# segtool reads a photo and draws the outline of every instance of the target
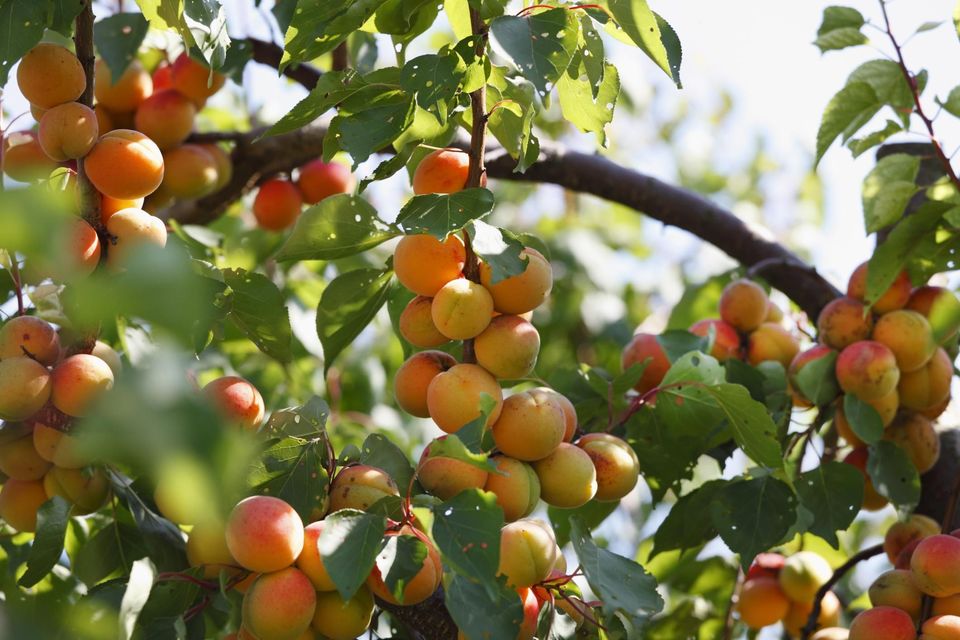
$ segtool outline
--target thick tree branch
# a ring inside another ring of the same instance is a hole
[[[279,70],[283,53],[283,49],[274,43],[253,38],[248,38],[247,41],[251,46],[254,61]],[[320,71],[308,65],[291,64],[282,71],[283,75],[297,82],[309,90],[315,87],[321,75]]]

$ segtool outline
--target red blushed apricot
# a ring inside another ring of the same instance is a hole
[[[656,335],[645,333],[637,333],[624,348],[621,358],[621,365],[624,370],[635,364],[647,363],[640,380],[633,386],[639,393],[644,394],[659,386],[671,364]]]
[[[137,106],[134,122],[137,129],[151,138],[161,150],[171,149],[183,143],[192,131],[196,114],[196,105],[176,90],[168,89],[156,92]]]
[[[114,381],[113,372],[105,362],[94,356],[87,354],[78,354],[65,359],[54,368],[51,376],[52,390],[52,402],[57,409],[70,416],[79,417],[86,415],[90,408],[104,393],[112,388]]]
[[[707,337],[713,334],[713,345],[709,354],[721,362],[731,359],[742,359],[740,338],[736,330],[726,322],[716,319],[705,319],[692,324],[688,332],[701,337]]]
[[[71,469],[79,469],[89,464],[91,460],[84,455],[80,455],[80,447],[75,436],[36,422],[33,428],[32,438],[34,448],[40,457],[60,468]]]
[[[24,97],[31,103],[43,109],[47,109],[65,103],[77,100],[86,88],[86,76],[79,60],[70,50],[56,44],[40,43],[27,52],[20,61],[17,72],[17,83]]]
[[[766,361],[777,361],[787,368],[799,351],[799,344],[797,340],[787,329],[776,323],[763,323],[749,334],[747,348],[747,361],[754,366]]]
[[[262,228],[273,231],[279,231],[290,227],[299,216],[302,208],[303,202],[300,192],[291,181],[279,179],[270,179],[261,184],[254,199],[252,210],[258,224]]]
[[[394,270],[399,281],[408,289],[420,295],[432,297],[447,283],[460,277],[465,262],[465,251],[463,243],[458,236],[450,235],[442,242],[427,234],[405,235],[397,244],[394,253]]]
[[[225,524],[215,519],[201,522],[193,526],[187,537],[186,550],[187,559],[191,567],[202,567],[204,577],[210,579],[217,578],[223,570],[236,570],[237,562],[230,552],[226,542],[225,531]]]
[[[32,359],[25,356],[15,356],[0,360],[0,419],[11,421],[23,420],[33,415],[45,405],[51,394],[51,377],[46,367]]]
[[[888,347],[895,355],[898,367],[903,372],[910,372],[922,368],[934,354],[937,347],[933,338],[932,328],[926,318],[917,312],[906,310],[896,310],[885,314],[878,319],[873,330],[872,339]]]
[[[788,612],[783,621],[784,629],[791,638],[799,637],[802,629],[808,621],[814,605],[792,601]],[[816,623],[816,628],[824,627],[828,628],[839,624],[842,606],[838,598],[832,591],[828,591],[821,600],[820,610]]]
[[[138,60],[134,59],[127,67],[119,78],[114,81],[110,68],[103,59],[98,59],[95,65],[94,95],[98,103],[113,111],[120,112],[132,112],[153,93],[152,79]]]
[[[920,414],[908,413],[903,415],[891,424],[885,431],[883,438],[893,442],[906,452],[911,461],[921,474],[926,473],[935,465],[940,455],[940,440],[932,422]]]
[[[499,313],[519,315],[533,310],[540,306],[549,295],[552,288],[553,278],[552,269],[545,257],[533,248],[525,247],[521,253],[521,258],[526,257],[527,261],[525,269],[522,273],[494,283],[492,270],[485,262],[480,262],[480,275],[482,284],[489,290],[494,302],[494,307]]]
[[[939,598],[960,594],[960,538],[943,534],[937,534],[921,540],[914,551],[911,560],[911,567],[917,587],[926,594]]]
[[[905,611],[915,620],[919,618],[921,611],[923,594],[915,585],[911,571],[894,569],[885,572],[876,578],[868,589],[869,598],[873,606],[890,606]]]
[[[215,144],[201,144],[200,147],[209,153],[214,160],[217,176],[217,181],[215,186],[215,190],[220,190],[229,183],[232,178],[233,170],[231,156],[219,146]]]
[[[52,160],[60,162],[85,156],[97,141],[99,133],[98,124],[93,110],[82,104],[75,102],[69,102],[52,108],[45,112],[39,123],[38,139],[42,149]]]
[[[317,521],[306,526],[304,532],[304,543],[303,548],[296,561],[296,567],[307,576],[317,591],[335,591],[336,587],[329,574],[323,562],[317,543],[325,525],[323,521]]]
[[[496,380],[482,367],[472,364],[457,364],[446,371],[436,375],[429,384],[427,391],[427,403],[429,415],[442,430],[448,433],[454,433],[465,425],[481,416],[481,397],[484,393],[496,403],[486,421],[487,428],[500,418],[503,403],[502,391]]]
[[[501,530],[501,541],[498,574],[506,577],[508,585],[514,588],[529,587],[544,580],[557,563],[561,553],[551,529],[542,522],[534,520],[519,520],[504,526]]]
[[[349,168],[342,164],[335,162],[327,163],[319,159],[310,162],[300,168],[297,181],[298,186],[306,203],[312,205],[332,195],[350,193],[354,189],[356,182],[354,177]]]
[[[884,427],[889,426],[895,419],[899,405],[898,393],[896,389],[890,393],[876,400],[864,401],[876,410]],[[845,442],[852,447],[866,446],[865,442],[858,437],[846,417],[843,407],[843,396],[837,401],[834,417],[834,424],[839,435],[844,438]]]
[[[818,335],[821,342],[835,349],[841,350],[855,342],[868,339],[873,328],[873,319],[866,307],[860,301],[850,297],[840,297],[827,304],[821,311],[817,319]]]
[[[746,580],[761,577],[765,577],[778,578],[779,574],[785,563],[786,559],[782,554],[771,552],[765,552],[757,555],[754,559],[745,576]]]
[[[442,456],[431,456],[431,446],[428,445],[421,456],[417,470],[418,477],[421,484],[428,492],[444,500],[452,498],[464,490],[483,488],[488,479],[488,472],[475,466],[458,459]],[[443,441],[448,436],[442,436],[434,442]]]
[[[532,640],[536,632],[539,612],[540,607],[540,603],[533,589],[525,588],[518,589],[518,594],[523,604],[523,621],[517,636],[517,640]]]
[[[562,508],[576,508],[589,502],[597,494],[597,472],[592,457],[584,450],[572,444],[561,442],[548,456],[531,463],[541,483],[541,498],[548,504]]]
[[[909,543],[905,546],[903,548],[897,556],[894,566],[897,569],[910,570],[911,566],[912,556],[916,548],[922,540],[918,539]]]
[[[207,66],[189,57],[186,53],[182,53],[173,63],[171,73],[172,87],[195,103],[198,107],[202,107],[208,99],[224,86],[226,79],[223,74],[211,71]]]
[[[580,438],[576,444],[588,454],[596,470],[597,488],[595,498],[599,501],[619,500],[628,494],[636,486],[640,470],[639,462],[635,452],[624,440],[606,433],[591,433]]]
[[[503,509],[505,522],[511,522],[527,516],[534,510],[539,501],[541,489],[539,479],[532,467],[528,464],[510,457],[498,454],[491,457],[491,461],[497,466],[497,473],[489,473],[487,480],[483,489],[494,494],[498,505]]]
[[[424,296],[417,296],[410,301],[404,309],[399,318],[398,324],[400,333],[409,343],[416,347],[423,348],[435,347],[450,342],[448,338],[438,331],[433,321],[431,313],[432,298]]]
[[[787,368],[788,380],[792,389],[806,401],[812,403],[811,399],[803,397],[799,391],[797,382],[798,377],[805,367],[827,358],[836,358],[836,352],[826,345],[818,344],[796,355]],[[834,368],[824,373],[830,378],[821,382],[821,388],[830,390],[820,400],[831,401],[839,392],[839,386],[836,380]]]
[[[770,577],[759,577],[745,581],[742,586],[737,603],[737,608],[741,621],[752,629],[758,629],[775,624],[786,616],[790,607],[790,601],[781,589],[777,580]]]
[[[61,345],[58,334],[51,324],[35,316],[14,316],[0,328],[0,359],[21,356],[30,356],[42,364],[50,366],[59,358]]]
[[[921,628],[921,638],[924,640],[955,640],[960,637],[960,616],[952,615],[940,615],[928,619],[924,622]]]
[[[395,396],[398,404],[403,410],[417,417],[425,418],[430,417],[427,399],[427,393],[430,384],[436,376],[452,368],[457,364],[455,359],[448,354],[440,351],[425,351],[413,355],[398,369],[395,376],[394,387]]]
[[[90,275],[99,264],[101,255],[100,241],[96,231],[85,220],[77,219],[71,222],[68,249],[68,253],[65,257],[64,272],[59,279],[68,280]]]
[[[278,498],[267,496],[253,496],[240,501],[233,509],[227,521],[225,533],[228,550],[240,565],[251,571],[265,573],[281,570],[293,564],[302,550],[304,542],[304,526],[299,515],[289,504]]]
[[[42,482],[38,480],[32,481],[20,481],[13,479],[7,479],[0,490],[0,518],[14,529],[20,532],[35,532],[37,523],[37,511],[48,498]]]
[[[769,301],[765,291],[756,283],[746,279],[741,279],[727,284],[720,297],[719,308],[721,319],[743,333],[750,333],[759,327],[767,315]]]
[[[909,299],[911,292],[911,284],[907,274],[904,270],[898,275],[890,286],[872,305],[872,310],[879,314],[885,314],[904,307]],[[868,263],[864,262],[855,269],[849,280],[847,290],[847,296],[864,302],[866,298]]]
[[[210,193],[215,189],[218,177],[216,163],[213,157],[203,146],[191,144],[186,144],[167,150],[164,154],[164,176],[162,184],[164,190],[173,197],[179,199],[188,199],[201,197]]]
[[[440,584],[443,572],[440,556],[434,544],[424,537],[415,535],[412,528],[406,524],[400,531],[387,533],[385,537],[405,536],[419,539],[427,548],[427,556],[423,559],[420,570],[404,585],[400,598],[395,595],[384,581],[379,567],[375,564],[366,582],[372,593],[377,597],[392,604],[408,606],[420,603],[427,599],[436,591]],[[380,558],[386,559],[386,550],[381,553]]]
[[[938,348],[925,366],[915,371],[901,373],[898,389],[901,403],[904,407],[916,411],[927,411],[937,407],[949,398],[953,371],[953,363],[950,357],[944,349]]]
[[[876,511],[882,509],[888,504],[888,500],[877,492],[868,473],[866,471],[866,467],[869,455],[869,451],[867,447],[856,447],[843,460],[844,463],[850,464],[860,471],[864,479],[864,495],[862,508],[869,511]]]
[[[937,323],[938,318],[954,316],[960,309],[960,301],[954,293],[945,288],[934,286],[921,286],[912,291],[905,308],[918,312],[933,323]],[[957,335],[957,329],[954,328],[939,336],[942,343]]]
[[[312,623],[312,629],[323,637],[332,640],[352,640],[362,634],[370,626],[374,609],[374,600],[370,590],[362,586],[350,600],[344,601],[337,591],[317,593],[317,601],[316,610]]]
[[[366,510],[382,499],[389,496],[399,496],[399,490],[393,479],[384,470],[368,465],[354,465],[341,470],[334,479],[330,488],[330,513],[344,509]]]
[[[900,375],[893,352],[886,346],[878,342],[865,340],[853,344],[843,349],[837,359],[836,372],[839,385],[847,393],[851,393],[864,400],[876,400],[896,389]]]
[[[548,398],[558,403],[563,411],[564,415],[565,426],[563,440],[565,442],[570,442],[575,434],[578,424],[578,420],[575,408],[570,400],[558,392],[548,387],[538,387],[527,391],[532,396],[539,401],[540,397]]]
[[[154,70],[151,75],[154,93],[155,93],[172,88],[172,65],[166,62],[161,62]]]
[[[103,135],[83,161],[89,179],[96,189],[107,196],[118,199],[132,199],[143,198],[155,191],[163,181],[164,173],[164,162],[163,155],[155,143],[142,133],[127,129],[116,129]]]
[[[47,178],[57,166],[47,155],[43,150],[35,133],[27,131],[20,131],[7,133],[3,138],[3,153],[2,164],[3,172],[12,179],[21,182],[31,183]]]
[[[565,429],[565,418],[562,407],[550,397],[522,392],[506,398],[498,420],[493,425],[492,430],[494,441],[498,449],[507,455],[525,461],[533,461],[542,459],[548,456],[562,443]]]
[[[442,286],[434,296],[431,305],[431,316],[438,331],[450,339],[465,340],[477,337],[490,325],[493,308],[493,300],[487,289],[480,284],[464,278],[456,278]]]
[[[911,542],[918,541],[930,536],[940,533],[940,526],[938,522],[927,516],[919,514],[913,514],[905,521],[899,521],[890,526],[885,535],[883,546],[888,558],[891,563],[895,563],[900,554]]]
[[[250,382],[240,376],[223,376],[208,383],[203,390],[227,421],[249,430],[254,430],[262,423],[265,413],[265,407],[263,399],[258,389]]]
[[[510,315],[501,315],[492,319],[486,329],[477,336],[474,343],[475,354],[478,363],[499,379],[517,379],[527,377],[534,369],[540,348],[540,337],[535,327],[528,321],[518,316]]]
[[[244,596],[242,607],[242,625],[256,637],[280,640],[296,640],[309,629],[314,616],[316,605],[316,593],[309,579],[298,569],[290,567],[270,573],[264,573],[254,581]]]
[[[422,159],[415,170],[412,182],[415,195],[432,194],[450,194],[463,190],[466,186],[469,169],[469,155],[464,151],[457,149],[440,149],[432,152]]]
[[[105,226],[111,216],[121,210],[131,208],[142,209],[145,198],[127,199],[116,199],[100,193],[100,205],[101,221]]]
[[[28,426],[6,423],[0,430],[0,471],[8,477],[16,480],[25,481],[40,480],[49,469],[51,465],[48,461],[41,457],[34,447],[32,431]]]
[[[122,210],[112,215],[106,225],[107,231],[111,238],[111,243],[108,250],[107,263],[111,268],[118,269],[122,268],[139,247],[150,244],[161,248],[165,246],[167,237],[166,227],[160,219],[142,210],[130,208]]]

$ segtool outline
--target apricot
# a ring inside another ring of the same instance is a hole
[[[598,487],[597,480],[597,473],[590,455],[582,449],[569,443],[560,443],[548,456],[531,463],[541,483],[541,498],[550,505],[562,508],[574,508],[584,505],[596,495]]]
[[[850,464],[860,471],[864,479],[864,494],[862,507],[869,511],[876,511],[881,509],[888,504],[888,500],[877,492],[868,473],[865,471],[869,456],[869,451],[867,447],[855,447],[843,460],[844,463]]]
[[[196,114],[196,108],[193,102],[172,88],[155,92],[138,105],[134,120],[136,129],[150,137],[160,149],[166,151],[183,143],[192,131]]]
[[[777,578],[781,569],[785,563],[786,559],[782,554],[774,552],[764,552],[757,555],[746,572],[745,579],[749,580],[753,578],[764,577],[768,577]]]
[[[468,152],[458,149],[438,149],[425,156],[417,166],[412,179],[413,190],[416,195],[431,194],[450,194],[458,192],[466,188],[470,160]]]
[[[113,115],[102,104],[97,104],[93,107],[98,126],[98,131],[100,135],[104,134],[117,128]]]
[[[902,610],[909,614],[913,619],[918,619],[921,612],[923,595],[914,583],[912,572],[908,570],[893,569],[883,573],[874,580],[868,590],[868,595],[873,606],[891,606]]]
[[[916,411],[925,411],[933,409],[949,398],[953,371],[953,363],[950,357],[944,349],[937,348],[930,360],[922,367],[914,371],[906,372],[901,372],[898,388],[901,404],[906,408]]]
[[[171,74],[171,83],[172,87],[195,103],[201,109],[207,100],[224,86],[226,79],[223,74],[210,70],[206,65],[189,57],[186,53],[181,53],[172,65]]]
[[[927,619],[922,625],[920,638],[923,640],[957,640],[960,636],[960,616],[952,615],[940,615]]]
[[[523,606],[523,619],[517,636],[517,640],[532,640],[536,632],[540,607],[540,603],[533,589],[527,588],[522,588],[517,590]]]
[[[596,471],[597,485],[596,500],[601,501],[619,500],[631,492],[639,478],[640,466],[635,451],[623,440],[607,433],[593,433],[583,436],[576,444],[590,456]]]
[[[837,352],[828,346],[821,344],[817,344],[797,354],[787,368],[788,381],[796,393],[800,394],[798,382],[798,377],[807,366],[828,359],[836,357]],[[815,400],[829,402],[839,394],[839,388],[835,375],[835,366],[824,372],[825,377],[820,380],[819,387],[819,398],[812,399],[803,397],[806,401],[811,402]]]
[[[423,351],[413,355],[402,364],[395,374],[394,391],[397,403],[405,411],[414,416],[423,418],[430,417],[430,413],[428,405],[428,387],[436,376],[454,367],[458,363],[451,355],[440,351]]]
[[[810,551],[800,551],[787,558],[779,574],[779,580],[781,587],[790,599],[799,603],[812,604],[819,588],[829,580],[833,572],[829,564],[822,556]]]
[[[776,304],[768,299],[766,314],[764,318],[764,322],[772,322],[777,323],[782,322],[784,315],[783,310]]]
[[[7,479],[0,490],[0,519],[19,532],[35,532],[37,522],[37,511],[48,498],[42,482],[38,480],[30,481],[21,481],[13,479]]]
[[[431,316],[438,331],[449,339],[464,340],[476,337],[489,326],[493,310],[493,300],[486,288],[465,278],[456,278],[442,286],[436,293],[431,304]]]
[[[107,232],[111,237],[111,243],[108,248],[107,263],[111,268],[121,269],[139,247],[146,245],[152,245],[163,248],[166,244],[167,234],[165,225],[160,219],[142,210],[130,208],[119,211],[112,215],[106,225]]]
[[[789,610],[783,621],[784,629],[790,637],[798,637],[808,621],[813,609],[813,604],[791,602]],[[827,591],[821,601],[821,605],[815,628],[828,628],[839,624],[842,606],[838,598],[832,591]]]
[[[524,378],[532,372],[535,366],[540,347],[540,337],[535,327],[528,321],[518,316],[510,315],[501,315],[492,319],[487,327],[475,339],[474,346],[477,362],[496,377],[502,379],[513,379]]]
[[[564,420],[565,424],[563,442],[570,442],[575,434],[578,424],[578,420],[575,408],[571,401],[567,397],[548,387],[537,387],[527,391],[537,400],[542,396],[553,400],[559,404],[564,414]]]
[[[872,333],[872,339],[885,345],[894,353],[898,366],[903,373],[917,370],[924,366],[934,354],[937,346],[933,338],[932,328],[926,318],[918,312],[900,309],[886,313],[877,320]]]
[[[41,458],[61,468],[70,469],[78,469],[90,463],[89,459],[80,453],[80,446],[75,436],[37,422],[33,428],[32,436],[33,446]]]
[[[46,367],[32,359],[24,356],[16,356],[0,360],[0,419],[11,421],[24,420],[37,412],[45,405],[51,394],[51,377]]]
[[[427,491],[443,500],[447,500],[468,489],[482,489],[488,480],[488,472],[458,459],[444,456],[431,456],[431,448],[429,444],[424,450],[419,462],[417,472],[420,483]],[[445,440],[447,436],[442,436],[434,441],[437,442]]]
[[[810,636],[810,640],[849,640],[849,632],[847,628],[833,626],[835,627],[827,627],[820,629]]]
[[[233,168],[231,156],[219,146],[215,144],[203,144],[198,145],[213,157],[217,174],[217,181],[213,190],[220,190],[230,182],[233,172]]]
[[[290,227],[299,217],[303,203],[300,192],[291,181],[276,178],[265,181],[261,184],[254,199],[252,210],[258,225],[262,228],[273,231],[279,231]],[[214,184],[217,178],[213,174]]]
[[[945,615],[960,616],[960,594],[955,595],[942,598],[934,598],[932,606],[931,615],[936,616]]]
[[[403,236],[396,246],[394,252],[394,271],[400,283],[413,292],[423,296],[432,297],[447,283],[461,276],[465,258],[465,251],[463,243],[457,235],[450,235],[442,242],[427,233]]]
[[[868,339],[873,327],[873,318],[862,302],[851,297],[840,297],[827,304],[821,311],[817,320],[817,325],[820,342],[835,349],[841,350],[856,342]]]
[[[223,569],[229,570],[235,568],[238,564],[231,554],[226,541],[224,524],[216,519],[209,519],[196,523],[188,534],[186,545],[186,553],[188,561],[191,567],[202,567],[204,578],[213,579],[218,577]]]
[[[109,110],[117,112],[132,112],[153,93],[152,79],[137,59],[133,59],[118,79],[114,80],[110,68],[103,59],[98,59],[95,65],[94,95],[97,101]]]
[[[545,257],[533,248],[527,247],[521,251],[521,257],[527,257],[525,270],[521,273],[494,283],[492,269],[484,262],[480,262],[480,275],[482,284],[488,289],[493,299],[495,310],[501,313],[519,315],[533,310],[540,306],[549,295],[552,288],[553,278],[552,269]]]
[[[35,133],[27,131],[16,131],[5,134],[2,139],[3,147],[2,167],[5,174],[15,181],[29,183],[36,182],[42,179],[46,179],[57,166],[44,152]]]
[[[893,351],[879,342],[864,340],[855,343],[843,349],[837,359],[836,372],[839,385],[845,392],[853,394],[866,401],[875,400],[890,393],[897,387],[900,374]]]
[[[30,107],[30,111],[31,115],[38,124],[40,120],[46,112],[47,110],[31,104]]]
[[[899,395],[895,388],[891,393],[874,400],[864,401],[876,410],[884,427],[888,426],[894,421],[899,407]],[[867,444],[857,436],[845,415],[843,397],[841,397],[836,404],[836,408],[834,416],[834,424],[839,435],[844,438],[847,444],[853,447],[865,446]]]
[[[349,168],[342,164],[336,162],[326,163],[321,158],[300,166],[297,183],[305,202],[311,206],[332,195],[349,193],[353,191],[356,183],[355,179]]]
[[[776,323],[763,323],[749,334],[747,348],[747,361],[754,366],[766,361],[773,361],[780,362],[785,368],[789,366],[799,351],[799,344],[797,340],[787,329]]]
[[[153,141],[140,132],[127,129],[115,129],[102,135],[97,143],[83,161],[89,179],[96,189],[107,196],[117,199],[134,199],[143,198],[156,190],[160,185],[164,176],[164,161],[163,154]]]
[[[911,567],[917,587],[923,592],[936,598],[941,598],[960,594],[960,538],[943,534],[937,534],[922,539],[914,550],[911,560]]]
[[[957,327],[940,327],[945,319],[956,315],[960,309],[960,301],[954,293],[942,287],[928,286],[920,286],[912,291],[905,308],[920,313],[934,325],[935,331],[944,330],[942,334],[938,336],[941,343],[955,336],[957,332]]]
[[[447,433],[454,433],[465,425],[481,416],[481,398],[483,394],[489,396],[496,404],[486,420],[485,426],[489,427],[499,419],[504,402],[501,389],[496,380],[482,367],[472,364],[457,364],[433,377],[427,389],[427,406],[429,415],[440,428]]]
[[[74,513],[79,514],[87,514],[98,510],[105,504],[109,494],[110,486],[109,480],[105,472],[100,468],[78,469],[66,469],[58,467],[52,467],[43,478],[44,489],[49,497],[58,495],[74,505]]]
[[[59,358],[61,346],[58,334],[51,324],[35,316],[15,316],[8,320],[0,329],[0,359],[21,356],[28,356],[47,366],[51,365]]]
[[[419,539],[427,548],[427,553],[418,572],[404,584],[400,597],[395,596],[383,579],[379,566],[375,564],[366,582],[367,586],[375,596],[391,604],[400,604],[406,606],[417,604],[427,599],[436,591],[440,584],[443,572],[440,556],[433,543],[423,536],[417,536],[409,525],[405,525],[400,531],[386,533],[386,538],[405,536]],[[384,549],[377,560],[388,560],[390,555],[389,549]]]
[[[160,64],[155,67],[151,75],[154,93],[172,88],[172,65],[163,60]]]
[[[70,416],[79,417],[86,415],[90,408],[104,393],[112,388],[114,381],[113,372],[103,360],[88,354],[79,354],[66,358],[54,368],[51,376],[52,392],[52,402],[57,409]]]
[[[29,427],[7,423],[0,427],[0,472],[13,479],[23,481],[41,480],[51,466],[50,462],[41,457],[34,447],[32,431]]]
[[[90,354],[106,362],[114,374],[115,379],[122,371],[123,365],[119,354],[109,345],[97,339]]]
[[[527,516],[533,511],[539,501],[541,489],[539,478],[533,469],[529,464],[504,455],[499,454],[491,457],[491,461],[496,465],[498,473],[489,473],[483,489],[494,494],[498,505],[503,509],[505,521],[511,522]]]
[[[98,140],[98,125],[94,111],[81,103],[69,102],[54,107],[45,112],[39,123],[38,140],[44,152],[53,160],[58,162],[84,157]]]
[[[185,144],[164,151],[164,170],[163,187],[164,191],[176,199],[189,199],[201,197],[210,193],[215,189],[218,179],[216,161],[206,148],[200,145],[190,144]],[[296,211],[299,212],[299,204]]]
[[[492,432],[497,448],[505,454],[523,461],[533,461],[546,458],[562,443],[565,430],[565,416],[562,407],[551,397],[545,394],[532,394],[528,392],[519,392],[505,399],[499,418],[493,425]]]
[[[905,546],[903,548],[897,556],[893,566],[897,569],[901,569],[910,570],[910,566],[913,553],[921,540],[922,539],[917,539],[910,542]]]
[[[335,477],[330,487],[330,513],[345,509],[367,510],[384,497],[401,495],[393,478],[382,469],[367,465],[354,465],[342,469]]]
[[[206,395],[214,404],[227,421],[248,430],[254,430],[262,423],[265,412],[264,401],[258,389],[250,382],[239,376],[224,376],[211,381],[202,388]]]
[[[308,577],[296,568],[289,567],[270,573],[264,573],[255,580],[243,597],[242,616],[243,626],[256,637],[280,640],[294,640],[310,627],[315,612],[316,602],[316,593]]]
[[[562,554],[549,527],[541,522],[532,520],[519,520],[505,525],[501,530],[500,551],[498,574],[506,577],[508,585],[514,588],[529,587],[545,579]]]
[[[105,225],[112,215],[123,209],[132,208],[143,209],[144,198],[128,199],[116,199],[100,193],[100,204],[101,222]]]
[[[786,616],[790,607],[790,601],[782,591],[776,578],[765,577],[746,580],[742,586],[737,604],[737,608],[742,622],[752,629],[758,629],[775,624]]]
[[[740,279],[726,285],[719,300],[719,308],[721,319],[743,333],[750,333],[759,327],[766,317],[768,309],[769,300],[763,288],[754,282],[746,279]]]
[[[59,265],[55,270],[58,279],[67,281],[88,276],[96,269],[100,262],[101,250],[99,237],[94,228],[82,219],[75,219],[70,221],[66,230],[68,233],[67,252],[63,259],[63,264]]]
[[[86,88],[86,76],[79,60],[70,50],[58,45],[46,43],[40,43],[33,47],[21,58],[17,72],[17,83],[24,97],[32,104],[43,109],[48,109],[61,104],[77,100]]]
[[[916,633],[913,621],[907,613],[894,607],[880,606],[862,612],[853,619],[849,631],[849,640],[916,640]]]
[[[317,591],[334,591],[336,587],[329,574],[324,564],[322,556],[319,551],[317,543],[325,525],[324,521],[317,521],[306,526],[304,530],[304,543],[303,548],[296,560],[296,567],[307,576]]]
[[[250,571],[265,573],[277,571],[293,564],[301,552],[304,542],[304,526],[298,513],[287,503],[279,498],[258,495],[242,499],[233,509],[227,521],[225,533],[228,549],[239,564]]]
[[[941,403],[931,408],[920,412],[923,415],[929,419],[935,420],[943,414],[951,403],[951,397],[948,395]]]
[[[633,388],[641,394],[645,394],[658,386],[669,369],[671,364],[656,335],[645,333],[637,333],[623,349],[621,360],[621,368],[625,371],[635,364],[646,364],[641,377]]]
[[[705,319],[697,322],[690,326],[689,332],[700,337],[713,337],[713,342],[709,354],[721,362],[731,359],[742,359],[740,338],[733,326],[721,320],[715,319]]]
[[[331,640],[352,640],[363,633],[370,625],[374,609],[374,598],[367,588],[361,587],[350,600],[344,600],[337,591],[319,592],[316,597],[316,609],[311,628],[317,633]]]
[[[901,271],[890,286],[872,305],[872,310],[879,314],[885,314],[904,307],[909,299],[911,291],[911,285],[907,272]],[[848,282],[847,295],[861,301],[866,301],[866,296],[868,269],[868,263],[864,262],[855,269]]]
[[[400,315],[398,323],[399,332],[403,338],[413,346],[421,348],[429,348],[439,346],[450,340],[437,330],[432,318],[431,310],[432,298],[424,296],[416,296],[406,306]]]
[[[936,464],[940,454],[940,440],[932,422],[920,414],[909,413],[902,416],[891,424],[884,434],[884,439],[892,441],[905,451],[920,474],[926,473]]]

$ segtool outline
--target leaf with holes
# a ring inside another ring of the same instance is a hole
[[[557,83],[560,104],[564,118],[583,131],[595,133],[599,144],[606,148],[606,128],[613,120],[614,110],[620,91],[619,75],[615,66],[607,63],[597,95],[593,95],[593,87],[588,77],[580,78],[579,69],[573,70],[573,64]]]
[[[718,491],[710,506],[712,521],[721,538],[733,552],[739,554],[741,566],[745,569],[749,566],[756,554],[766,550],[779,543],[788,532],[796,520],[797,498],[785,483],[770,476],[763,476],[757,478],[729,483]]]
[[[490,26],[490,32],[494,41],[507,55],[522,75],[535,86],[540,97],[544,100],[570,63],[576,50],[579,37],[579,23],[573,12],[563,8],[558,8],[531,14],[524,17],[504,16],[495,19]]]
[[[347,601],[363,586],[375,565],[377,557],[383,545],[383,538],[386,528],[386,519],[382,516],[344,508],[324,518],[324,526],[318,539],[317,544],[324,566],[342,598]]]
[[[446,55],[431,54],[420,56],[409,61],[403,66],[400,76],[400,85],[403,90],[415,97],[417,105],[435,115],[440,124],[445,124],[454,99],[460,88],[466,68],[462,60],[454,52]]]
[[[801,505],[813,514],[813,521],[809,528],[810,533],[820,536],[835,548],[839,548],[836,532],[847,529],[859,513],[863,500],[863,483],[861,473],[851,465],[836,461],[824,463],[813,469],[800,475],[794,482]]]
[[[415,111],[415,103],[410,95],[398,90],[386,90],[374,96],[364,109],[348,112],[344,110],[332,120],[324,140],[324,159],[329,162],[338,150],[342,149],[350,154],[354,161],[355,166],[394,142],[413,122]]]
[[[338,194],[326,198],[300,215],[292,232],[280,249],[276,257],[277,261],[319,260],[331,260],[351,256],[374,247],[400,234],[396,227],[383,221],[378,215],[376,209],[363,199],[349,194]]]
[[[488,87],[488,100],[497,107],[492,107],[487,124],[491,133],[517,162],[514,171],[522,173],[538,159],[540,150],[539,141],[533,131],[534,118],[537,112],[535,88],[529,81],[521,77],[496,77],[497,73],[492,75],[491,83]]]
[[[494,202],[493,194],[485,188],[470,188],[451,194],[430,194],[414,196],[402,207],[397,217],[397,222],[407,234],[429,234],[441,240],[445,239],[449,234],[459,230],[472,221],[485,217],[493,210]]]
[[[327,470],[330,465],[328,445],[325,438],[304,439],[295,437],[284,437],[271,443],[256,461],[250,471],[249,482],[255,492],[283,499],[294,508],[305,522],[315,521],[322,513],[328,491],[329,480]]]
[[[503,511],[497,503],[494,494],[474,489],[465,491],[433,508],[434,520],[432,531],[433,537],[448,566],[459,574],[492,587],[499,565],[500,531],[504,524]]]
[[[224,282],[229,288],[228,292],[230,307],[227,317],[264,353],[283,363],[291,361],[292,355],[292,333],[288,312],[283,294],[271,280],[262,274],[241,269],[224,269],[223,274]]]
[[[607,4],[615,20],[607,23],[606,29],[613,36],[632,43],[638,47],[671,78],[678,88],[682,87],[680,79],[680,68],[682,57],[682,49],[676,33],[666,21],[650,9],[646,0],[609,0]]]
[[[349,345],[373,319],[388,298],[392,289],[392,270],[388,269],[379,270],[370,268],[365,268],[344,273],[329,283],[321,296],[317,312],[317,331],[324,349],[324,366],[326,371],[341,351]]]
[[[267,435],[282,437],[288,436],[301,437],[314,437],[325,433],[325,427],[330,414],[330,409],[325,400],[317,396],[313,396],[302,406],[277,410],[272,412],[270,418],[265,425],[261,428],[261,432]]]

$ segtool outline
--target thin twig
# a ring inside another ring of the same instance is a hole
[[[811,612],[805,625],[801,631],[801,640],[806,640],[816,631],[820,614],[822,601],[826,593],[832,589],[841,579],[859,563],[884,553],[884,549],[882,543],[862,550],[853,556],[846,562],[835,570],[830,579],[817,591]]]
[[[20,316],[25,315],[25,311],[22,288],[22,281],[18,263],[15,254],[10,254],[11,265],[11,275],[14,285],[15,294],[17,302],[17,315]],[[0,161],[2,161],[2,156],[0,156]]]
[[[724,621],[724,628],[722,640],[731,640],[733,637],[734,623],[734,611],[739,597],[739,593],[743,580],[744,576],[742,568],[738,566],[738,570],[736,580],[726,609]]]

